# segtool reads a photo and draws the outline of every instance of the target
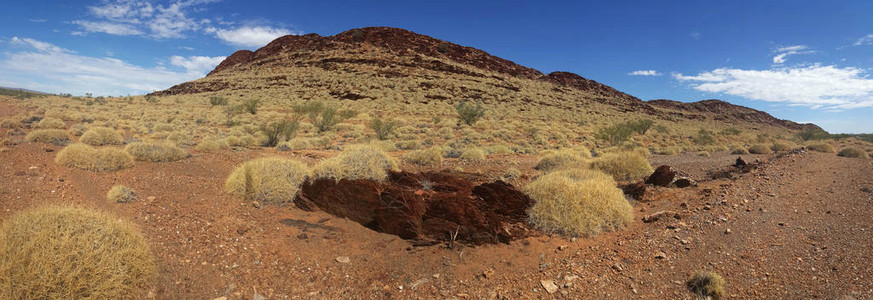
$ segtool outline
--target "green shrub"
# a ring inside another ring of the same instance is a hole
[[[136,198],[136,193],[132,190],[125,186],[121,185],[115,185],[108,191],[107,195],[107,199],[112,202],[119,203],[126,203],[134,201]]]
[[[80,143],[70,145],[59,151],[55,159],[56,163],[63,166],[76,168],[98,172],[109,172],[124,169],[133,166],[134,160],[127,152],[114,148],[104,148],[96,149],[88,145]]]
[[[629,121],[626,123],[630,128],[633,131],[641,135],[645,135],[647,131],[651,128],[654,123],[652,120],[646,119],[640,119],[642,120]]]
[[[484,116],[485,110],[479,103],[474,106],[464,101],[461,101],[454,105],[454,107],[459,118],[459,124],[462,122],[467,125],[471,126]]]
[[[755,144],[748,149],[748,152],[752,154],[771,154],[772,150],[767,146],[762,144]]]
[[[370,128],[374,130],[378,139],[381,140],[386,140],[391,137],[397,126],[397,122],[392,119],[383,120],[379,117],[372,119],[370,123],[368,124]]]
[[[170,162],[183,159],[189,156],[188,152],[169,142],[134,142],[126,146],[125,149],[128,153],[140,161],[161,162]]]
[[[303,163],[294,159],[278,157],[266,157],[247,161],[233,171],[225,182],[225,191],[233,195],[269,204],[285,204],[293,201],[299,189],[300,184],[309,179],[311,175],[309,168]]]
[[[94,127],[83,133],[79,141],[79,142],[94,146],[115,145],[122,144],[122,137],[120,133],[113,129],[104,127]]]
[[[689,290],[703,299],[707,299],[718,300],[724,297],[725,293],[724,288],[724,279],[717,273],[710,271],[704,271],[697,271],[686,281],[686,285]]]
[[[275,121],[261,126],[261,131],[265,134],[266,138],[263,146],[268,147],[275,147],[279,142],[294,138],[299,128],[300,123],[298,119],[289,120],[287,119]]]
[[[868,157],[867,153],[862,150],[858,148],[852,147],[849,147],[841,149],[837,155],[842,157],[857,158],[867,159]]]
[[[617,145],[621,143],[629,140],[634,131],[627,123],[621,123],[599,129],[595,135],[595,138],[609,142],[612,145]]]
[[[444,152],[440,147],[436,147],[426,149],[411,151],[404,155],[404,160],[410,163],[423,166],[438,166],[442,164]]]
[[[826,153],[833,153],[835,152],[835,148],[831,145],[826,143],[816,143],[812,144],[806,145],[809,150]]]
[[[803,141],[816,140],[826,139],[830,137],[830,134],[819,128],[805,127],[798,135]]]
[[[50,206],[20,212],[8,217],[0,226],[0,299],[125,299],[146,298],[146,292],[156,280],[157,269],[148,243],[132,224],[109,214],[80,208]]]
[[[228,100],[226,98],[217,96],[213,96],[209,98],[210,105],[212,106],[212,107],[220,105],[223,106],[228,104]]]
[[[71,141],[69,135],[66,131],[58,129],[40,129],[32,131],[25,136],[25,140],[32,142],[48,143],[61,146],[66,145]]]
[[[741,132],[741,131],[733,127],[729,127],[721,131],[720,134],[726,136],[732,135],[735,136],[740,134]]]
[[[66,124],[61,120],[56,118],[46,117],[41,120],[36,126],[36,128],[45,129],[62,129],[66,128]]]
[[[529,196],[534,202],[528,210],[529,222],[538,229],[543,231],[573,236],[593,236],[601,232],[615,230],[622,228],[633,219],[632,207],[625,198],[621,190],[617,188],[614,180],[604,173],[595,170],[583,169],[567,169],[546,174],[534,180],[523,188],[523,192]]]
[[[599,157],[595,158],[592,162],[591,167],[610,175],[617,181],[628,181],[639,180],[652,174],[654,170],[646,158],[635,152],[629,151],[624,152],[610,153],[606,153]]]
[[[242,101],[244,102],[240,104],[240,110],[246,112],[247,112],[253,115],[257,114],[258,104],[259,106],[259,100],[257,99],[249,99],[251,100]]]
[[[386,179],[389,174],[385,171],[389,169],[399,171],[397,161],[374,145],[352,145],[336,156],[322,161],[314,167],[314,173],[316,178],[330,178],[336,180],[346,179],[350,180],[365,179],[377,181],[382,181]]]

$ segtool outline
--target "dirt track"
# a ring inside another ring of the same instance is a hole
[[[59,167],[52,160],[60,147],[22,142],[1,153],[0,220],[21,209],[48,203],[73,203],[111,211],[139,225],[159,259],[160,279],[151,295],[158,299],[209,298],[250,299],[257,293],[270,299],[289,298],[538,298],[692,298],[683,283],[695,269],[714,269],[726,279],[729,298],[807,298],[873,299],[873,220],[873,193],[873,163],[869,160],[842,158],[832,154],[804,153],[780,158],[736,180],[723,179],[702,182],[698,188],[653,190],[656,201],[635,203],[637,221],[623,231],[575,240],[541,235],[507,244],[449,249],[443,245],[417,247],[399,237],[374,232],[356,223],[319,212],[309,213],[290,207],[254,206],[222,193],[223,178],[241,161],[264,153],[253,151],[200,155],[174,163],[137,163],[135,167],[115,173],[95,173]],[[138,192],[140,199],[127,205],[106,202],[104,193],[115,184],[125,184]],[[697,163],[692,155],[677,165],[680,170],[730,165],[736,156],[716,154]],[[641,217],[663,210],[679,213],[680,219],[665,218],[651,223],[640,222]],[[561,289],[550,295],[544,290],[540,280],[553,280]],[[338,262],[337,257],[349,257],[349,263]]]

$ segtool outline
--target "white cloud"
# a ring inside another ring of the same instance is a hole
[[[865,36],[858,39],[853,45],[853,46],[872,45],[873,45],[873,34],[869,34]]]
[[[664,74],[658,72],[655,70],[637,70],[632,72],[631,72],[627,75],[636,76],[660,76]]]
[[[845,68],[815,64],[810,66],[789,68],[780,68],[768,70],[749,70],[726,68],[721,68],[691,76],[686,76],[679,73],[672,74],[674,78],[680,81],[689,82],[692,88],[700,91],[726,94],[756,100],[787,103],[791,105],[830,109],[846,109],[868,107],[873,107],[873,80],[861,69],[849,67]]]
[[[701,37],[701,33],[699,32],[692,32],[689,34],[691,38],[695,40],[699,40]]]
[[[292,34],[293,33],[286,29],[276,28],[265,26],[246,26],[233,29],[217,29],[213,28],[207,29],[207,32],[213,31],[218,38],[235,45],[249,47],[259,47],[264,46],[276,38],[286,35]],[[293,32],[295,34],[299,34],[299,32]]]
[[[141,67],[119,59],[108,57],[95,57],[79,55],[60,47],[47,43],[24,38],[13,38],[11,43],[31,45],[33,49],[6,54],[0,62],[0,78],[3,78],[3,85],[21,87],[48,92],[82,94],[89,91],[97,95],[116,95],[139,94],[165,89],[179,83],[203,77],[207,71],[219,63],[224,57],[204,57],[198,56],[186,57],[174,56],[169,59],[171,65],[178,67],[173,70],[162,67]]]
[[[72,23],[80,26],[85,32],[98,32],[116,35],[140,35],[144,33],[131,25],[119,23],[105,22],[101,21],[95,22],[80,20],[74,20]],[[75,35],[81,35],[84,33],[76,31],[71,34]]]
[[[28,21],[36,23],[43,23],[47,22],[47,19],[43,19],[31,18],[32,19],[28,19]]]
[[[801,45],[794,45],[792,46],[786,46],[780,47],[774,50],[774,53],[778,53],[772,58],[773,64],[783,64],[787,61],[787,57],[792,55],[803,54],[812,54],[817,52],[811,50],[807,50],[809,46]]]

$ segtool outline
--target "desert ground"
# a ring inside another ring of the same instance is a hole
[[[768,154],[732,154],[724,150],[703,154],[694,151],[647,158],[652,166],[668,165],[697,184],[686,188],[649,186],[641,198],[628,197],[634,216],[625,228],[589,236],[572,237],[537,231],[509,242],[478,245],[440,241],[424,244],[375,231],[351,220],[320,211],[304,211],[293,204],[271,205],[246,200],[224,192],[225,179],[239,164],[256,157],[279,156],[294,158],[310,165],[337,153],[329,150],[280,151],[267,147],[243,147],[211,152],[192,151],[190,157],[172,162],[137,161],[133,166],[112,172],[96,172],[58,165],[54,159],[65,146],[24,140],[24,135],[34,129],[20,127],[0,130],[7,141],[0,152],[0,222],[21,211],[47,205],[72,205],[106,212],[133,223],[145,238],[155,257],[158,278],[140,297],[158,299],[435,299],[631,299],[695,299],[685,283],[696,270],[712,270],[724,278],[725,299],[873,299],[873,214],[868,208],[873,202],[873,160],[845,157],[800,148]],[[486,183],[509,165],[522,173],[510,182],[521,187],[540,173],[534,169],[541,156],[534,154],[493,154],[485,161],[469,162],[454,157],[426,167],[403,162],[401,169],[412,172],[449,170]],[[7,98],[0,100],[0,118],[35,113],[20,101]],[[126,204],[107,201],[107,191],[120,183],[137,192],[136,199]],[[745,172],[731,167],[739,156],[757,167]]]

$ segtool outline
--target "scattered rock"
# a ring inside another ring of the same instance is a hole
[[[544,289],[550,294],[554,293],[558,291],[558,287],[554,282],[553,280],[541,280],[541,284]]]
[[[655,256],[656,259],[666,259],[667,257],[666,253],[662,251],[659,251]]]
[[[350,263],[350,258],[346,256],[339,256],[335,258],[336,261],[340,263],[346,264]]]
[[[649,177],[645,182],[646,184],[650,184],[658,186],[666,187],[672,182],[676,175],[676,172],[672,170],[670,166],[666,165],[660,165]]]
[[[746,161],[741,157],[738,157],[736,160],[734,165],[732,166],[739,168],[744,168],[748,165]]]
[[[679,219],[679,214],[675,212],[671,211],[660,211],[643,217],[642,220],[645,223],[649,223],[657,221],[662,218],[672,217],[676,219]]]
[[[637,200],[641,200],[646,192],[648,186],[641,182],[633,183],[625,185],[620,187],[625,195],[631,196],[633,198]]]
[[[676,179],[673,183],[674,186],[678,188],[684,188],[692,186],[696,186],[698,184],[693,179],[686,177],[683,177]]]

